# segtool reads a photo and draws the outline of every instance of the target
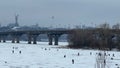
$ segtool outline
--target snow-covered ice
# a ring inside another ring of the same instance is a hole
[[[67,43],[65,42],[60,42],[59,44],[61,45],[56,46],[52,45],[48,45],[47,46],[48,42],[40,42],[37,44],[28,44],[24,42],[18,44],[16,43],[12,43],[9,42],[5,43],[0,43],[0,68],[95,68],[96,62],[96,53],[100,52],[97,50],[90,50],[76,49],[60,48],[59,47],[67,45]],[[107,64],[109,68],[117,68],[120,64],[120,52],[114,51],[108,51],[108,55],[109,53],[111,56],[109,57],[107,57]],[[112,55],[114,53],[115,55],[115,57],[113,57],[113,60],[111,60]],[[74,59],[74,64],[72,64],[72,59]],[[90,56],[90,51],[93,54],[91,55]],[[65,59],[64,56],[64,55],[66,55]],[[78,57],[78,53],[80,54]],[[21,52],[21,53],[18,52],[22,51]],[[14,54],[13,52],[14,50]]]

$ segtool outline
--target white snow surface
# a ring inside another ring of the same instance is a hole
[[[58,47],[65,46],[68,44],[65,42],[60,42],[58,46],[52,45],[48,45],[47,46],[48,42],[40,42],[37,44],[28,44],[24,42],[18,43],[20,44],[14,43],[6,42],[8,43],[0,43],[0,68],[95,68],[96,62],[96,57],[98,56],[95,54],[99,52],[99,50],[93,50],[77,49],[60,48]],[[120,52],[114,51],[109,51],[106,53],[111,55],[108,57],[107,58],[107,66],[110,68],[118,68],[116,67],[120,66]],[[74,64],[72,64],[72,59],[74,59]],[[113,52],[115,55],[115,57],[112,56]],[[90,51],[93,54],[91,55],[90,56]],[[66,55],[66,58],[64,58],[64,55]],[[111,57],[113,57],[113,60],[111,60]],[[21,54],[18,52],[21,51]],[[78,57],[78,53],[80,54]],[[14,53],[11,52],[14,51]],[[116,65],[117,64],[119,65]]]

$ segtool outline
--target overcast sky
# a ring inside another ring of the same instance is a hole
[[[70,25],[71,26],[83,24],[87,25],[91,25],[91,22],[93,22],[93,24],[98,24],[106,22],[110,23],[111,25],[116,23],[119,22],[120,22],[120,0],[0,0],[0,23],[3,25],[5,25],[9,23],[14,23],[14,18],[15,14],[19,14],[19,24],[22,25],[32,25],[38,23],[40,27],[41,26],[49,26],[53,25],[61,27]]]

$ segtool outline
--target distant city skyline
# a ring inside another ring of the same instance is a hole
[[[15,23],[15,19],[14,19],[16,14],[20,14],[19,15],[18,23],[22,26],[25,25],[30,25],[39,24],[39,26],[50,27],[50,26],[55,27],[66,27],[80,25],[93,26],[107,22],[108,23],[111,25],[115,24],[120,22],[120,0],[0,0],[0,24],[3,26],[11,23]]]

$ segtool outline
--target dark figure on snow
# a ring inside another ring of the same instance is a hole
[[[47,48],[44,49],[47,50]]]
[[[104,65],[106,65],[106,60],[104,58]]]
[[[101,53],[97,54],[100,56],[101,56]]]
[[[72,59],[72,64],[74,64],[74,59]]]
[[[107,56],[105,52],[104,54],[106,56]]]
[[[116,67],[119,68],[120,68],[120,67]]]
[[[21,51],[18,52],[21,54]]]
[[[90,52],[90,55],[92,55],[92,52]]]
[[[4,62],[7,63],[7,61]]]
[[[114,57],[115,57],[114,53],[113,56]]]
[[[113,60],[113,58],[110,59]]]
[[[118,66],[118,64],[114,64],[117,66]]]
[[[14,53],[14,50],[12,50],[12,53]]]
[[[78,52],[78,57],[80,55]]]
[[[64,55],[64,58],[66,58],[66,55]]]
[[[14,47],[13,48],[14,50]]]

